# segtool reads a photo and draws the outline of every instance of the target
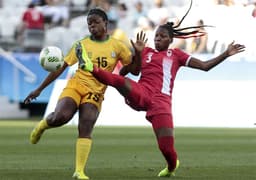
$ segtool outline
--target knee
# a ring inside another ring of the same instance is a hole
[[[95,124],[96,122],[96,118],[92,118],[88,119],[89,118],[85,118],[83,119],[79,119],[79,123],[78,127],[79,135],[80,138],[90,138]]]
[[[94,125],[96,122],[97,118],[99,114],[99,112],[96,106],[92,104],[88,103],[87,103],[80,105],[79,114],[79,126],[78,124],[79,137],[84,138],[90,138],[94,127]]]
[[[51,114],[50,114],[47,119],[48,120],[48,124],[51,126],[61,126],[65,124],[70,120],[72,116],[69,115],[65,113],[61,112],[55,112]]]

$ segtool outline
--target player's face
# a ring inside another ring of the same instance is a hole
[[[106,21],[104,21],[102,17],[96,14],[92,14],[87,17],[87,22],[89,30],[92,36],[97,39],[100,39],[104,37],[107,31],[106,26]]]
[[[160,27],[159,27],[156,32],[155,34],[154,41],[155,46],[156,50],[161,51],[166,50],[168,49],[169,45],[172,41],[172,38],[170,38],[169,34],[167,29]]]

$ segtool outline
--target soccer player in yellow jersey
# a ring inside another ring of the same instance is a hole
[[[106,85],[103,84],[96,80],[90,72],[86,72],[78,68],[74,76],[70,79],[69,79],[67,84],[60,96],[54,112],[50,113],[47,117],[38,123],[31,133],[30,138],[30,142],[33,144],[37,144],[41,136],[46,129],[62,126],[71,120],[75,113],[79,110],[78,138],[76,144],[76,164],[75,171],[72,178],[79,179],[90,179],[84,172],[89,153],[91,148],[92,140],[91,135],[96,121],[101,109],[101,105],[104,98],[104,93],[106,89]],[[27,96],[24,101],[27,104],[40,95],[43,89],[47,87],[52,82],[68,67],[78,62],[78,59],[75,52],[80,50],[81,46],[85,49],[89,57],[95,66],[111,72],[113,71],[119,59],[123,65],[130,65],[132,61],[132,54],[128,47],[122,42],[111,37],[107,32],[107,28],[108,18],[105,12],[100,9],[96,8],[91,10],[88,12],[87,21],[90,35],[79,41],[75,42],[73,46],[65,57],[65,62],[62,68],[54,72],[51,72],[40,85]]]

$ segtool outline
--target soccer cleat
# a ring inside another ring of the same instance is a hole
[[[179,160],[176,161],[176,166],[174,170],[173,171],[169,171],[168,167],[164,168],[163,170],[159,172],[158,177],[166,177],[175,176],[175,171],[178,169],[179,165]]]
[[[75,179],[80,180],[89,180],[89,177],[87,176],[82,172],[74,172],[73,176],[71,176]]]
[[[41,122],[39,122],[37,126],[33,129],[30,135],[30,140],[31,144],[35,144],[40,140],[41,136],[43,133],[45,129],[41,128]]]
[[[83,48],[81,43],[79,42],[77,42],[75,48],[76,55],[77,57],[79,62],[79,66],[82,70],[92,72],[93,70],[93,64],[89,57],[88,56],[86,52]]]

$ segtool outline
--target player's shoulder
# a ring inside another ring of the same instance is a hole
[[[175,48],[171,49],[167,49],[173,52],[172,53],[176,55],[176,54],[180,55],[178,54],[187,54],[185,51],[179,48]]]
[[[88,41],[90,40],[90,36],[88,35],[87,35],[82,38],[76,41],[75,43],[79,42],[83,42]]]
[[[89,40],[90,40],[90,36],[88,35],[87,35],[82,38],[75,41],[74,41],[72,46],[74,47],[76,44],[80,42],[81,43],[83,43]]]
[[[172,48],[167,50],[171,50],[173,52],[179,52],[183,51],[179,48]]]
[[[151,53],[152,54],[156,53],[156,50],[150,47],[146,46],[145,46],[142,52],[144,54]]]

